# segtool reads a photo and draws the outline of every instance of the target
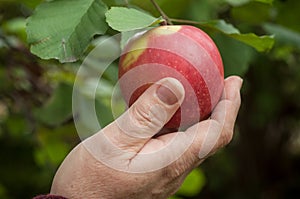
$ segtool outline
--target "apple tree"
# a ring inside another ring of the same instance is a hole
[[[188,176],[181,188],[172,198],[287,198],[299,194],[300,175],[297,169],[300,158],[300,135],[299,131],[300,109],[299,103],[300,97],[300,24],[299,0],[143,0],[2,0],[0,4],[0,81],[0,152],[1,156],[0,173],[0,198],[22,198],[48,192],[55,171],[68,152],[83,138],[90,135],[109,123],[124,110],[124,102],[115,90],[118,79],[118,57],[125,44],[137,32],[164,25],[192,25],[205,31],[215,42],[221,54],[224,65],[225,77],[235,74],[244,78],[244,86],[242,92],[243,101],[236,129],[236,136],[230,146],[216,154]],[[75,113],[72,97],[75,82],[79,87],[77,95],[82,99],[77,104]],[[90,103],[94,104],[98,125],[90,116]],[[84,130],[86,134],[77,134],[78,125]]]

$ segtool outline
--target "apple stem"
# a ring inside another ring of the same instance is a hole
[[[150,0],[156,9],[161,15],[164,20],[166,21],[164,22],[162,22],[161,25],[173,25],[173,24],[172,22],[162,9],[160,7],[155,0]]]

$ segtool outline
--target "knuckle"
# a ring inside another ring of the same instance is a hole
[[[132,106],[131,110],[130,108],[130,113],[131,117],[130,118],[132,119],[133,123],[139,126],[147,126],[151,123],[151,119],[149,114],[145,106]]]
[[[152,108],[146,105],[141,105],[143,106],[132,106],[131,110],[130,108],[130,113],[133,124],[141,128],[148,128],[152,129],[156,127],[161,127],[164,125],[164,121],[161,117],[162,113],[159,113],[159,111],[157,111],[157,108]]]
[[[164,177],[171,180],[175,179],[179,177],[183,174],[185,170],[183,165],[178,165],[178,163],[174,163],[173,165],[166,168],[163,173]]]
[[[190,152],[186,152],[185,154],[181,156],[181,158],[174,162],[170,165],[164,169],[164,176],[169,179],[176,179],[183,176],[186,172],[192,168],[194,168],[194,164],[198,161],[195,155],[191,154]],[[188,153],[190,154],[187,154]]]
[[[220,147],[223,147],[229,144],[231,141],[233,137],[233,130],[226,128],[224,128],[221,135],[220,142]]]

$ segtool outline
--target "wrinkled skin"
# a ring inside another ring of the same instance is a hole
[[[240,89],[242,85],[242,81],[239,77],[233,76],[226,79],[223,95],[209,119],[193,125],[184,132],[176,132],[154,137],[179,107],[184,97],[184,90],[179,81],[171,78],[166,78],[151,86],[122,116],[93,136],[79,144],[66,158],[55,175],[52,186],[51,193],[71,198],[111,199],[124,198],[136,199],[145,198],[165,199],[177,191],[185,178],[193,169],[201,164],[205,159],[230,142],[233,135],[235,122],[241,102],[240,95]],[[164,160],[174,156],[192,136],[192,141],[181,155],[166,165],[159,165]],[[166,147],[170,150],[144,158],[139,155],[153,152]],[[180,144],[173,140],[175,136],[180,139]],[[105,138],[110,142],[102,142]]]

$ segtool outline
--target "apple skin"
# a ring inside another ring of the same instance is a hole
[[[142,93],[152,84],[166,77],[173,77],[179,80],[185,88],[185,97],[181,106],[165,126],[165,128],[185,128],[195,123],[208,118],[211,112],[218,102],[222,94],[224,86],[224,72],[222,59],[217,47],[211,38],[203,31],[193,26],[183,25],[168,25],[154,28],[145,32],[139,33],[129,40],[124,49],[119,61],[119,83],[122,94],[126,102],[129,106],[133,104]]]

